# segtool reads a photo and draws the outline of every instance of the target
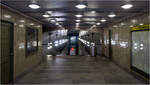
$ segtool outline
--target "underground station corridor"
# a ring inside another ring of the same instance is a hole
[[[73,84],[90,85],[121,84],[125,84],[129,85],[133,84],[148,85],[150,81],[150,56],[149,52],[150,44],[150,30],[149,0],[0,0],[1,16],[1,26],[0,30],[1,34],[1,42],[0,71],[0,84],[16,84],[20,85],[25,84],[56,84],[54,85],[61,84],[67,85]]]

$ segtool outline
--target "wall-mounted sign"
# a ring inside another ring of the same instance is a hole
[[[145,30],[150,29],[150,24],[146,25],[142,25],[133,27],[131,27],[132,32],[133,31]]]

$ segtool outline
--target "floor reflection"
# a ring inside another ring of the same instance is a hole
[[[128,73],[121,69],[117,66],[107,59],[103,57],[99,57],[99,58],[97,61],[97,62],[89,56],[55,56],[47,55],[46,57],[46,61],[48,62],[43,62],[39,67],[35,69],[30,73],[23,78],[18,81],[17,83],[22,84],[138,84],[145,83],[144,81],[137,79],[132,75]]]

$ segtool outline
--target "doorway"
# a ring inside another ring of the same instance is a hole
[[[109,30],[109,58],[112,59],[112,47],[111,43],[112,37],[112,32],[113,31]]]
[[[13,23],[6,21],[1,20],[1,29],[0,27],[1,31],[1,71],[0,69],[1,73],[1,81],[0,83],[5,84],[9,83],[13,81]]]

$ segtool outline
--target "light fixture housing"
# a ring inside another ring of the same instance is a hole
[[[40,7],[41,6],[37,4],[37,0],[31,0],[31,3],[27,6],[33,9],[39,9]]]
[[[82,14],[76,14],[78,15],[74,15],[79,18],[83,16]]]
[[[81,9],[83,9],[87,7],[85,4],[81,3],[77,5],[76,4],[76,8]]]
[[[99,21],[104,22],[106,22],[106,20],[107,19],[103,18]]]
[[[28,7],[32,8],[33,9],[39,9],[40,7],[40,5],[33,3],[31,3],[31,5],[30,3]]]
[[[125,9],[129,9],[133,7],[133,5],[128,3],[129,4],[122,5],[121,8]]]
[[[116,17],[116,13],[115,15],[113,12],[109,14],[108,17],[112,18]]]

